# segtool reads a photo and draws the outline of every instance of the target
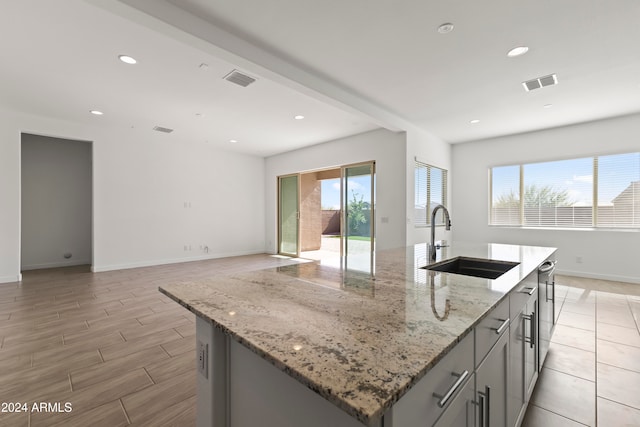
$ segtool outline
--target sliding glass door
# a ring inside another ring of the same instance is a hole
[[[374,261],[375,227],[375,198],[375,161],[361,164],[349,165],[342,168],[342,209],[343,213],[342,226],[342,252],[345,268],[373,274]]]
[[[284,176],[278,178],[279,211],[278,226],[279,231],[278,240],[278,253],[291,256],[299,256],[299,174]]]

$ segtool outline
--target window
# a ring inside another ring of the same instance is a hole
[[[423,227],[430,226],[431,213],[434,207],[440,204],[446,206],[447,200],[447,170],[432,166],[416,160],[415,167],[415,207],[414,211],[415,225],[419,227]],[[437,214],[435,225],[444,225],[444,219],[442,211]]]
[[[609,227],[640,227],[640,153],[623,154],[598,157],[596,165],[598,179],[597,184],[597,208],[596,213],[598,225]]]
[[[490,168],[490,224],[541,227],[640,227],[640,153],[623,154],[498,167]]]

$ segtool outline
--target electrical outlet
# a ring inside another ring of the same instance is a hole
[[[576,262],[577,264],[581,264],[583,263],[583,259],[582,256],[577,256],[576,258]]]
[[[197,343],[197,350],[198,348],[197,355],[198,359],[197,360],[197,370],[204,378],[208,378],[208,345],[198,340]]]

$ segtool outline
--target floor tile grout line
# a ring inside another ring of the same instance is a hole
[[[633,406],[605,397],[600,396],[599,398],[619,405],[624,406],[628,408],[633,409],[637,411],[640,411],[640,408]]]
[[[127,421],[128,425],[132,425],[131,420],[127,412],[121,397],[118,400],[120,404],[122,410],[124,414]]]
[[[640,374],[640,370],[636,370],[622,367],[609,363],[603,362],[598,362],[597,360],[596,364],[600,363],[600,364],[615,368],[623,370],[627,372],[632,372],[638,374]]]
[[[580,377],[576,375],[551,367],[544,366],[543,369],[546,369],[572,377],[578,379],[585,381],[587,381],[595,384],[597,382],[594,380],[590,380],[586,378],[582,377]]]
[[[564,419],[569,420],[577,424],[585,426],[589,426],[586,424],[584,424],[574,419],[558,413],[554,411],[532,403],[529,403],[529,406],[534,406],[542,410],[546,411]]]

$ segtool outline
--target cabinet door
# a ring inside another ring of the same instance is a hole
[[[525,386],[527,403],[533,391],[537,379],[538,369],[538,359],[537,345],[538,341],[537,332],[538,325],[537,298],[532,298],[527,304],[524,316],[525,320],[524,339],[525,344],[524,351]]]
[[[547,354],[550,344],[555,322],[554,313],[554,279],[553,275],[549,276],[541,276],[544,280],[539,283],[538,302],[539,322],[538,320],[539,332],[539,343],[538,354],[539,370],[541,369]]]
[[[474,382],[473,374],[465,386],[436,423],[433,427],[474,427],[475,418],[474,417],[474,398],[475,382]]]
[[[519,425],[525,414],[527,402],[526,398],[524,364],[525,339],[525,323],[524,312],[520,311],[517,315],[513,316],[510,327],[509,356],[510,365],[508,397],[508,426],[514,426]]]
[[[478,404],[476,407],[476,427],[507,427],[507,410],[508,406],[507,397],[507,388],[509,364],[509,331],[507,330],[500,338],[476,372],[476,401]]]

